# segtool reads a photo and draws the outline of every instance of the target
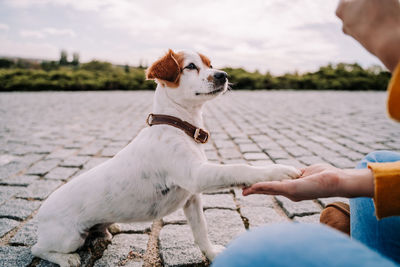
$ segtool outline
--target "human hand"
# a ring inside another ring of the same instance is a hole
[[[289,180],[257,183],[249,187],[243,189],[243,195],[246,196],[252,194],[282,195],[294,201],[299,201],[303,200],[337,196],[348,197],[356,197],[363,196],[372,197],[374,193],[373,175],[371,170],[367,169],[340,169],[328,164],[316,164],[302,169],[302,176],[294,180]]]
[[[398,48],[400,45],[400,5],[399,0],[341,0],[336,10],[336,14],[343,22],[343,31],[354,38],[370,52],[377,56],[386,66],[392,72],[400,60],[400,53]]]

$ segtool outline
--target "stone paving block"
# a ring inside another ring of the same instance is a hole
[[[101,152],[101,156],[104,157],[111,157],[115,156],[118,152],[122,150],[122,148],[118,147],[108,147],[104,148]]]
[[[212,144],[212,142],[208,141],[210,142],[205,143],[204,146],[203,145],[205,151],[206,151],[213,150],[211,151],[215,150],[215,148]]]
[[[215,146],[219,149],[226,148],[235,148],[235,143],[234,145],[233,141],[214,139],[213,138]]]
[[[159,242],[160,256],[163,262],[165,267],[172,266],[180,266],[203,265],[205,261],[201,252],[199,248],[195,245],[191,229],[188,225],[165,225],[161,230],[159,238]]]
[[[26,219],[30,214],[40,206],[41,202],[39,201],[30,201],[22,199],[11,199],[6,202],[0,206],[0,217],[4,217],[13,219],[18,220],[22,220]]]
[[[293,219],[293,221],[303,223],[319,223],[319,220],[320,214],[314,214],[312,215],[304,216],[298,217],[300,216],[295,216]]]
[[[11,151],[13,155],[23,156],[24,155],[34,153],[36,146],[28,145],[22,145],[15,148]]]
[[[244,144],[243,145],[247,144],[251,145],[254,144],[252,140],[245,136],[240,135],[233,138],[233,139],[236,144],[240,145]]]
[[[62,149],[58,149],[46,156],[46,159],[64,159],[69,157],[77,153],[77,150],[73,149],[64,149],[60,148]]]
[[[61,163],[58,165],[61,167],[69,167],[82,168],[86,162],[87,163],[91,158],[92,157],[84,156],[74,156],[66,159]]]
[[[245,228],[242,219],[237,211],[221,209],[209,209],[205,211],[205,215],[208,226],[208,230],[210,241],[215,244],[226,246],[230,241],[242,233],[245,232]]]
[[[295,216],[301,216],[310,215],[321,212],[321,210],[320,206],[313,201],[311,200],[306,200],[298,202],[294,202],[285,197],[281,196],[275,196],[275,198],[278,202],[279,204],[288,216],[288,217],[292,218]]]
[[[24,247],[1,246],[0,246],[0,266],[8,267],[27,266],[30,264],[34,257],[30,252],[30,248]]]
[[[288,217],[280,215],[274,208],[268,207],[267,206],[263,207],[257,206],[253,207],[245,206],[240,209],[241,214],[246,218],[248,219],[249,227],[252,228],[257,227],[273,222],[283,222],[288,221]]]
[[[312,152],[305,149],[296,145],[294,146],[286,147],[285,145],[285,150],[292,156],[296,158],[296,157],[305,156],[312,156],[313,154]]]
[[[294,147],[294,148],[297,147],[297,144],[291,140],[286,138],[282,138],[282,135],[281,138],[280,138],[274,141],[283,147],[287,148]]]
[[[342,155],[348,158],[353,161],[357,161],[355,162],[361,161],[364,157],[366,155],[353,151],[350,150],[340,151],[341,155]]]
[[[44,155],[50,154],[51,152],[55,150],[55,146],[54,145],[46,144],[39,144],[39,146],[35,148],[34,152],[35,154]]]
[[[242,153],[249,152],[262,152],[260,148],[255,144],[249,143],[241,143],[243,144],[239,144],[239,149]]]
[[[215,194],[213,195],[203,195],[201,196],[203,207],[204,209],[215,208],[220,208],[236,210],[236,206],[234,202],[233,197],[231,194]]]
[[[126,141],[121,141],[115,140],[114,142],[114,140],[106,145],[108,146],[106,147],[112,147],[119,148],[121,151],[126,145],[127,147],[128,142]]]
[[[5,186],[0,186],[0,204],[1,204],[5,202],[13,197],[21,191],[23,190],[23,187]]]
[[[0,178],[3,179],[7,178],[16,174],[22,171],[26,166],[24,163],[20,162],[14,162],[14,161],[0,167]]]
[[[343,202],[347,204],[349,204],[349,200],[348,198],[340,197],[333,197],[329,198],[322,198],[318,199],[318,202],[324,207],[329,204],[333,203],[334,202]]]
[[[43,177],[47,179],[58,180],[66,180],[72,176],[77,172],[79,171],[79,168],[74,168],[60,167],[56,167],[56,168],[52,170]]]
[[[25,187],[32,183],[38,179],[38,176],[28,175],[19,175],[21,176],[16,176],[9,178],[0,179],[0,185],[14,186]],[[1,192],[0,194],[1,196]]]
[[[344,157],[334,157],[336,158],[331,158],[327,159],[327,161],[336,167],[341,168],[354,168],[356,164],[348,159]]]
[[[18,221],[6,218],[0,218],[0,238],[4,236],[6,234],[12,230],[20,224]]]
[[[164,217],[163,218],[164,223],[169,224],[186,224],[187,222],[186,218],[184,214],[183,209],[178,209],[178,210]]]
[[[26,174],[31,175],[38,175],[43,176],[58,165],[60,161],[60,159],[51,159],[47,160],[44,160],[40,161],[35,164],[30,168],[28,170],[26,173]]]
[[[17,197],[24,198],[29,198],[38,199],[42,200],[48,197],[50,194],[52,192],[62,184],[62,183],[63,182],[54,180],[55,181],[49,180],[39,180],[35,181],[31,184],[25,189],[17,194]]]
[[[84,163],[84,170],[88,170],[91,169],[96,166],[100,165],[100,164],[105,162],[105,161],[109,160],[109,158],[101,157],[93,157],[95,158],[91,158],[85,165]]]
[[[324,160],[317,156],[303,156],[305,157],[300,157],[296,159],[298,160],[302,163],[306,165],[311,165],[319,163],[321,163],[325,162]]]
[[[111,243],[104,252],[102,258],[96,261],[94,265],[95,267],[110,266],[122,266],[139,267],[143,265],[143,261],[141,257],[131,257],[129,252],[139,253],[137,254],[144,255],[145,251],[146,251],[148,239],[148,235],[144,234],[119,234],[114,236]]]
[[[298,161],[299,160],[293,159],[278,159],[274,161],[276,162],[274,163],[281,164],[297,167],[295,168],[302,168],[306,166]]]
[[[235,189],[235,197],[240,207],[240,208],[245,207],[273,207],[275,206],[275,202],[273,196],[258,194],[251,195],[247,196],[243,196],[242,194],[242,190],[240,189]]]
[[[30,246],[34,245],[37,241],[37,228],[38,222],[36,218],[33,218],[23,225],[17,232],[10,240],[9,243],[13,245],[21,245]]]
[[[277,149],[275,150],[271,149],[265,150],[264,148],[264,152],[267,153],[270,158],[274,160],[281,159],[288,159],[292,157],[287,153],[287,152],[282,149]]]
[[[213,160],[217,160],[215,161],[219,160],[219,157],[216,151],[214,150],[209,150],[205,151],[205,152],[207,159],[212,161]]]
[[[282,149],[279,144],[278,144],[271,140],[270,142],[257,142],[256,140],[256,144],[265,152],[270,150],[279,151]]]
[[[78,155],[89,156],[93,156],[97,154],[105,147],[105,143],[93,143],[81,149],[78,153]]]
[[[244,153],[243,156],[245,160],[268,160],[269,158],[266,154],[261,152],[259,153],[254,152],[250,152],[248,153]]]
[[[215,140],[230,140],[230,137],[226,134],[222,132],[214,132],[216,133],[212,133],[212,139]]]
[[[242,154],[235,148],[225,148],[223,149],[219,149],[218,152],[224,160],[225,159],[238,159],[242,158]]]

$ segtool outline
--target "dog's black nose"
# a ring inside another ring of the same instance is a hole
[[[223,83],[225,82],[227,78],[227,74],[224,72],[216,72],[214,75],[214,79],[219,82],[223,82]]]

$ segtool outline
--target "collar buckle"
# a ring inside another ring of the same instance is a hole
[[[199,128],[196,128],[193,138],[195,141],[195,142],[204,144],[208,142],[209,133],[208,132],[203,130]],[[200,136],[201,132],[202,133],[204,137],[202,139]]]
[[[147,116],[146,120],[146,124],[149,126],[152,126],[153,114],[151,113]]]

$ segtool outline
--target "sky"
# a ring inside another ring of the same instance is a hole
[[[324,64],[341,62],[352,63],[356,62],[366,67],[377,64],[381,65],[378,60],[367,52],[352,38],[343,34],[341,21],[334,15],[338,0],[253,0],[249,1],[227,0],[172,0],[168,1],[158,0],[0,0],[0,56],[14,56],[54,60],[58,60],[62,49],[66,50],[72,58],[73,52],[78,52],[82,63],[93,59],[110,61],[115,64],[150,64],[165,53],[170,48],[175,51],[190,50],[201,52],[210,58],[214,67],[242,67],[250,71],[258,70],[262,72],[269,71],[274,74],[298,71],[299,72],[314,71]]]

